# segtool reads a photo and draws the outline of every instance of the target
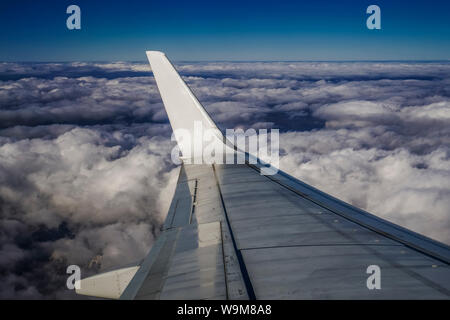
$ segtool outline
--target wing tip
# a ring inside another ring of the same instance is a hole
[[[161,51],[148,50],[147,52],[146,50],[146,54],[147,56],[156,55],[165,56],[165,53]]]

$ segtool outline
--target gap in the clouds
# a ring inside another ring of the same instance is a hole
[[[267,120],[271,120],[274,124],[273,128],[278,128],[280,132],[297,131],[310,131],[316,129],[321,129],[325,127],[326,121],[322,119],[312,116],[309,111],[306,115],[295,116],[297,115],[291,116],[286,112],[271,112],[267,118]]]
[[[250,120],[242,120],[236,119],[232,122],[222,121],[218,121],[217,126],[225,134],[227,128],[241,128],[245,130],[252,128],[257,130],[262,129],[278,129],[280,133],[295,131],[301,132],[304,131],[309,131],[317,129],[321,129],[325,127],[326,121],[322,119],[315,117],[310,114],[300,115],[291,115],[286,112],[278,112],[274,111],[254,118]]]
[[[66,221],[62,221],[57,227],[50,228],[43,224],[39,225],[37,230],[33,231],[31,234],[31,240],[38,242],[55,241],[64,238],[72,239],[75,237],[74,233],[70,230],[69,225]]]

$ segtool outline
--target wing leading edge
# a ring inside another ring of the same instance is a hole
[[[443,244],[379,218],[322,192],[281,171],[271,176],[260,175],[262,164],[190,164],[183,162],[172,202],[161,234],[137,270],[120,295],[122,299],[450,299],[450,248]],[[163,53],[150,51],[147,55],[173,129],[194,130],[193,121],[199,121],[216,132],[217,144],[224,141],[222,134]],[[367,268],[374,265],[381,269],[381,290],[369,290],[367,286]],[[178,141],[184,157],[182,141]]]

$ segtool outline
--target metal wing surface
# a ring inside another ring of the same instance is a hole
[[[172,127],[183,155],[177,185],[162,232],[148,255],[140,264],[82,280],[78,293],[121,299],[403,299],[450,299],[450,247],[384,220],[339,200],[280,171],[273,175],[264,175],[259,171],[266,166],[262,162],[238,164],[198,163],[189,152],[189,148],[195,148],[193,141],[187,141],[177,134],[180,130],[195,135],[196,122],[213,132],[212,143],[228,145],[227,150],[233,149],[208,114],[163,53],[150,50],[147,55]],[[367,286],[368,277],[367,268],[374,265],[380,268],[381,289],[369,290]]]

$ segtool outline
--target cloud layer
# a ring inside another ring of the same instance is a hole
[[[67,264],[78,264],[86,274],[142,259],[151,246],[167,211],[178,172],[170,160],[171,130],[152,76],[146,63],[107,63],[33,64],[0,63],[0,237],[0,298],[75,298],[74,293],[65,289]],[[277,62],[233,63],[179,63],[178,69],[221,128],[280,128],[281,169],[331,194],[389,220],[436,239],[450,244],[450,63],[328,63]]]

